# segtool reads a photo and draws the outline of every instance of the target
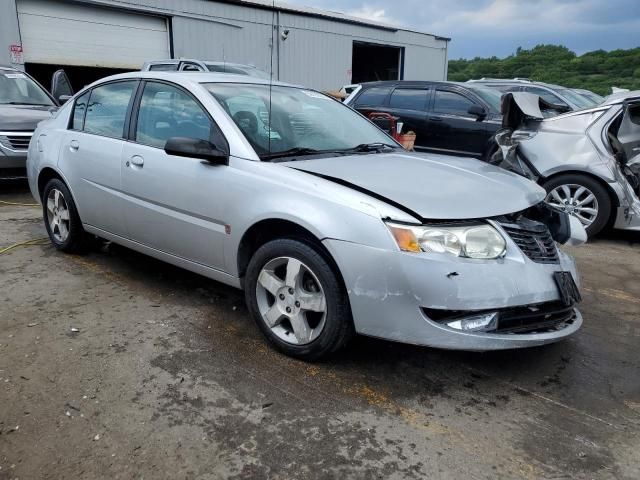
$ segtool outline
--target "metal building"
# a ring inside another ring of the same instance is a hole
[[[448,38],[427,34],[316,9],[294,7],[265,0],[228,1],[216,0],[3,0],[0,5],[0,64],[20,65],[48,87],[51,73],[63,66],[74,84],[79,86],[112,73],[138,69],[147,60],[185,57],[250,64],[273,74],[273,78],[321,89],[336,89],[345,84],[378,79],[446,80]]]

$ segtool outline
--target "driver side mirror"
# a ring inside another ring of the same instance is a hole
[[[64,104],[67,101],[72,97],[74,93],[69,80],[64,70],[60,69],[55,72],[52,77],[51,88],[51,94],[60,105]]]
[[[479,105],[473,105],[468,108],[468,113],[476,117],[478,121],[482,121],[487,115],[487,112],[484,107],[483,107]]]
[[[216,165],[228,165],[229,157],[228,153],[219,149],[209,141],[190,137],[170,137],[165,144],[164,150],[167,154],[177,156],[201,159]]]

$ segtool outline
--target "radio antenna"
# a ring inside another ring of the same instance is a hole
[[[275,16],[276,12],[275,8],[275,0],[272,0],[272,20],[271,31],[270,54],[270,75],[269,90],[268,123],[268,152],[271,153],[271,138],[272,102],[273,73],[273,61],[275,46],[275,41],[277,41],[277,34],[274,41],[274,33],[276,29],[275,20]]]

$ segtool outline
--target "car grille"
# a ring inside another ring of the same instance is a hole
[[[6,148],[13,150],[25,151],[27,150],[32,136],[32,132],[2,132],[0,135],[0,144]]]
[[[576,319],[576,313],[573,306],[566,307],[560,303],[552,302],[536,306],[520,307],[501,311],[499,315],[497,329],[493,332],[498,333],[542,333],[561,329],[573,323]]]
[[[523,218],[517,223],[500,223],[503,229],[528,258],[537,263],[554,264],[559,263],[558,250],[549,230],[546,225]]]
[[[553,332],[565,328],[574,323],[577,317],[576,311],[573,305],[567,306],[557,301],[553,301],[535,305],[523,306],[493,310],[498,313],[497,327],[493,330],[483,333],[517,334]],[[432,320],[442,324],[481,313],[490,313],[492,310],[482,311],[457,311],[423,308],[424,313]]]

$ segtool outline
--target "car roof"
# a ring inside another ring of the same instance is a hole
[[[277,81],[270,82],[269,80],[251,76],[214,72],[174,72],[152,71],[136,71],[113,75],[100,79],[87,87],[91,87],[109,81],[124,79],[154,79],[163,80],[185,85],[195,83],[234,83],[253,84],[281,86],[287,86],[301,88],[303,87],[299,86]]]
[[[0,69],[2,70],[19,71],[19,70],[13,67],[2,65],[0,65]]]
[[[360,85],[364,88],[369,88],[379,86],[383,87],[386,86],[418,86],[441,85],[451,85],[466,88],[471,86],[467,84],[462,82],[438,81],[412,80],[387,80],[385,81],[381,81],[365,82],[358,84],[352,84],[355,85]]]
[[[636,91],[622,92],[614,93],[607,96],[603,102],[598,106],[611,105],[621,103],[627,101],[636,100],[640,100],[640,90],[634,90]]]
[[[205,64],[218,65],[225,65],[241,67],[258,68],[253,65],[225,61],[221,61],[205,60],[189,58],[180,58],[178,59],[170,59],[152,60],[145,62],[145,65],[166,64],[178,64],[181,62],[192,62]]]
[[[567,88],[559,85],[536,81],[525,79],[507,79],[485,78],[478,79],[468,80],[469,83],[476,84],[492,84],[515,85],[531,85],[545,87],[549,88],[553,90],[559,90]]]

